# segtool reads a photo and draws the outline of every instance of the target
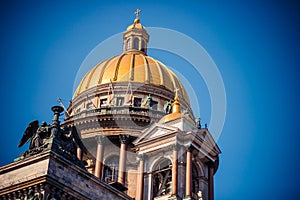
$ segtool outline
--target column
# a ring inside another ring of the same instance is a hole
[[[129,137],[128,135],[121,135],[119,136],[121,144],[120,149],[119,167],[118,176],[118,182],[124,185],[125,185],[125,179],[126,163],[126,153],[127,144]]]
[[[193,194],[191,194],[192,178],[192,150],[190,146],[188,148],[187,146],[186,159],[186,196],[190,196]]]
[[[173,146],[173,155],[172,172],[172,195],[177,194],[177,187],[178,183],[177,185],[178,179],[178,146],[179,145],[175,144]]]
[[[83,157],[82,151],[80,147],[77,147],[77,158],[80,160],[82,160],[82,155]]]
[[[143,195],[144,179],[144,155],[139,155],[139,164],[137,180],[137,187],[136,200],[143,200]]]
[[[103,169],[102,171],[103,165],[103,146],[105,138],[104,136],[99,136],[96,138],[97,144],[96,160],[95,169],[95,176],[101,179],[103,178],[102,175]]]
[[[93,103],[95,108],[99,108],[100,107],[99,104],[99,97],[97,94],[94,98],[94,102]]]
[[[208,167],[208,199],[210,200],[214,200],[214,164],[213,162],[209,162]]]

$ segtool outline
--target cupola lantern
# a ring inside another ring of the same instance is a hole
[[[123,52],[134,51],[140,51],[144,53],[145,54],[147,54],[147,45],[149,38],[149,36],[144,26],[141,25],[139,17],[139,13],[142,11],[139,9],[138,8],[135,12],[136,17],[133,24],[129,26],[128,26],[126,31],[123,35],[123,40],[124,48]]]

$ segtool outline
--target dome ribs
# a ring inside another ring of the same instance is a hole
[[[103,63],[105,62],[103,61],[101,62],[94,67],[91,71],[89,76],[88,79],[86,86],[85,90],[86,88],[87,90],[90,86],[90,83],[95,71],[96,71],[97,68]]]
[[[86,79],[89,75],[90,73],[89,72],[86,74],[85,75],[82,79],[81,83],[80,84],[75,92],[74,97],[73,98],[80,94],[82,92],[82,88],[84,83],[84,79],[85,81]]]
[[[145,83],[148,84],[150,83],[150,75],[149,70],[150,72],[149,67],[149,63],[146,56],[144,57],[143,57],[145,64]]]
[[[118,68],[116,68],[117,72],[117,82],[128,82],[130,79],[131,67],[132,59],[133,55],[127,54],[123,57],[122,58],[119,64]]]
[[[164,79],[162,71],[162,67],[161,66],[157,60],[154,60],[158,70],[160,76],[158,77],[160,77],[160,81],[159,85],[164,85]]]
[[[122,59],[126,54],[122,54],[119,58],[116,64],[115,69],[113,80],[113,81],[117,81],[119,68],[120,67],[120,63]]]
[[[178,86],[177,86],[174,78],[174,74],[169,70],[167,70],[168,73],[171,79],[173,89],[172,87],[171,89],[172,93]]]
[[[167,67],[162,63],[159,61],[157,61],[162,70],[162,78],[164,81],[163,85],[160,86],[163,86],[168,89],[171,89],[172,88],[172,84],[170,74],[167,72],[169,71]]]
[[[134,79],[134,70],[135,58],[135,54],[133,54],[131,58],[130,66],[129,79],[131,81],[135,80]]]
[[[115,56],[111,58],[110,58],[107,60],[106,61],[104,65],[102,70],[101,71],[100,76],[99,74],[99,79],[98,84],[101,84],[102,82],[103,77],[104,73],[104,71],[105,71],[108,64],[114,59],[118,57],[119,56]]]

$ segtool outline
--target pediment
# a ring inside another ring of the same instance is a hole
[[[170,134],[170,133],[178,131],[179,132],[180,130],[178,128],[170,126],[163,125],[161,124],[155,123],[147,129],[142,132],[142,133],[133,143],[136,145],[141,142],[144,141],[151,139],[152,139],[163,136],[164,135]]]
[[[200,140],[202,140],[204,142],[210,147],[214,149],[219,153],[221,153],[221,152],[219,148],[211,134],[208,129],[200,129],[202,130],[197,130],[193,131],[193,134],[197,135]],[[197,138],[196,136],[195,140]]]

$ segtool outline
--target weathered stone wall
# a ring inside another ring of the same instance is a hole
[[[91,174],[57,154],[52,152],[46,152],[24,160],[9,164],[0,168],[0,178],[1,182],[0,187],[0,199],[20,199],[22,195],[27,200],[39,191],[40,199],[54,198],[57,199],[84,199],[103,200],[107,199],[120,200],[130,200],[131,198],[125,194],[102,182]],[[32,191],[28,188],[33,188]],[[40,195],[41,191],[43,195]]]
[[[47,174],[49,162],[49,159],[43,159],[42,160],[40,156],[32,156],[32,158],[17,162],[11,163],[7,165],[0,167],[0,194],[6,188],[11,186],[18,185],[18,184],[31,181],[39,177],[45,176]]]

